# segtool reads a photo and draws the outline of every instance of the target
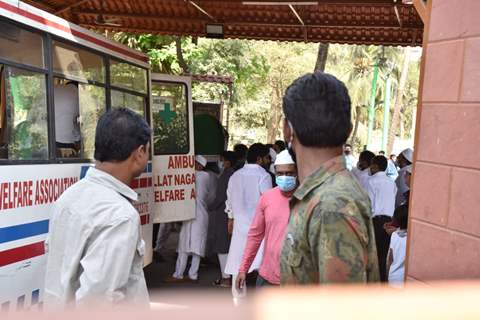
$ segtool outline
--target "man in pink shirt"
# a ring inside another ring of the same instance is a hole
[[[280,255],[290,214],[289,201],[297,186],[297,173],[296,166],[288,151],[284,150],[276,158],[275,165],[276,179],[277,187],[266,192],[262,195],[257,206],[255,216],[249,230],[247,241],[242,261],[237,278],[236,285],[238,289],[244,289],[246,276],[261,244],[264,239],[264,256],[259,271],[259,275],[257,279],[257,287],[267,285],[280,285]]]

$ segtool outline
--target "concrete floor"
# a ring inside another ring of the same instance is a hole
[[[209,294],[231,299],[231,289],[212,286],[212,282],[220,277],[220,270],[217,259],[214,256],[209,263],[203,263],[207,261],[202,260],[199,271],[199,279],[198,283],[187,282],[183,283],[166,283],[165,280],[174,273],[176,258],[176,249],[178,238],[178,232],[172,232],[162,253],[163,261],[159,262],[154,262],[144,269],[145,276],[151,297],[152,302],[158,303],[185,306],[191,302],[191,296],[200,294]],[[187,273],[189,267],[187,265]]]

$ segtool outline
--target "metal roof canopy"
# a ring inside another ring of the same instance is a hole
[[[207,25],[223,25],[223,38],[336,43],[417,46],[422,45],[423,31],[423,22],[410,0],[341,0],[295,1],[291,0],[269,1],[225,0],[155,0],[141,1],[119,0],[23,0],[23,1],[85,27],[92,29],[131,32],[204,37]]]

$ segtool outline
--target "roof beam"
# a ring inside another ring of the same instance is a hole
[[[216,21],[217,21],[216,19],[205,10],[199,5],[194,1],[189,0],[188,3],[190,3],[192,5],[198,10],[210,18],[211,20]]]
[[[55,15],[59,15],[75,7],[77,7],[91,0],[82,0],[75,2],[71,4],[67,5],[60,9],[57,9],[54,13]]]
[[[428,19],[428,9],[425,3],[421,0],[413,0],[413,4],[416,10],[422,21],[426,24]]]
[[[295,9],[290,3],[289,6],[289,7],[299,21],[304,27],[305,25],[305,23],[304,22],[298,13]]]
[[[415,43],[414,41],[407,43],[405,39],[396,37],[395,38],[389,37],[386,41],[382,36],[372,35],[364,36],[360,34],[353,39],[346,39],[341,33],[328,38],[324,38],[317,34],[310,34],[308,41],[313,42],[354,44],[396,45],[404,46],[417,45],[421,45],[421,43]],[[84,27],[100,30],[112,30],[130,32],[148,33],[170,35],[186,35],[180,31],[162,31],[157,29],[147,28],[123,27],[114,27],[100,26],[92,24],[80,24]],[[250,35],[244,35],[233,32],[225,32],[225,38],[248,39],[268,40],[291,41],[296,41],[300,42],[304,41],[303,36],[291,36],[291,34],[284,34],[273,37],[264,34]],[[190,35],[197,36],[204,36],[204,32],[202,28],[202,32],[196,32],[190,33]],[[415,33],[416,29],[410,29],[409,32]],[[302,27],[297,25],[297,28]],[[366,28],[359,28],[360,30]]]
[[[22,2],[23,2],[30,5],[40,9],[48,12],[52,12],[56,10],[52,7],[48,5],[37,1],[31,0],[22,0]]]
[[[107,13],[103,13],[104,17],[137,19],[148,20],[183,23],[183,22],[193,24],[197,23],[201,24],[210,22],[208,19],[196,18],[166,16],[138,14],[120,13]],[[280,22],[274,23],[241,20],[221,21],[226,26],[234,25],[235,26],[259,26],[282,27],[300,27],[304,25],[285,23]],[[327,27],[358,28],[364,28],[366,27],[374,29],[391,28],[400,28],[396,20],[389,25],[375,25],[373,20],[371,25],[337,24],[329,23],[331,24],[310,24],[306,27],[321,28]],[[78,16],[96,17],[99,13],[95,11],[75,11],[74,14]],[[422,25],[416,26],[408,26],[404,25],[402,27],[423,29]],[[79,18],[79,23],[88,23],[87,21],[83,21]]]
[[[397,24],[394,26],[358,26],[336,25],[325,25],[315,24],[306,26],[302,26],[297,24],[282,24],[260,23],[236,22],[231,22],[224,24],[224,30],[231,30],[232,28],[245,27],[285,28],[289,28],[328,29],[345,29],[358,30],[362,29],[377,30],[403,30],[407,29],[412,30],[422,30],[422,27],[416,27],[400,28]],[[93,23],[89,21],[87,22],[79,22],[80,25],[100,29],[122,29],[126,28],[137,29],[137,28],[123,26],[109,28],[105,26]],[[164,32],[173,32],[172,35],[184,34],[186,33],[190,34],[190,31],[181,31],[152,29],[138,28],[140,30],[148,30],[148,32],[159,33]],[[167,18],[159,17],[158,22],[177,22],[180,20],[173,18]],[[197,29],[202,31],[198,33],[203,36],[205,33],[203,24],[198,24]],[[189,20],[187,21],[191,22],[193,21]]]

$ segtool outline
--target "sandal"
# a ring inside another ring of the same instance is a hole
[[[211,284],[214,286],[226,288],[230,288],[232,286],[231,282],[231,278],[220,278],[216,280]]]

